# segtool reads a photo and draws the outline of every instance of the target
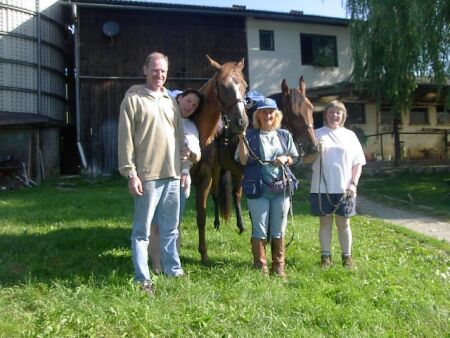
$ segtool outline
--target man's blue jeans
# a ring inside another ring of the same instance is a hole
[[[180,179],[168,178],[141,182],[143,185],[143,196],[135,196],[135,205],[134,218],[131,237],[131,243],[136,282],[149,281],[150,277],[148,262],[148,247],[150,232],[150,227],[152,223],[159,225],[160,239],[160,251],[165,274],[169,276],[178,276],[183,274],[176,244],[178,236],[178,224],[180,204]]]

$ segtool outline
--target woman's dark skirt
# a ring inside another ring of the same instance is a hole
[[[356,215],[356,197],[348,198],[343,197],[344,194],[329,194],[321,193],[319,198],[319,193],[310,193],[310,199],[311,213],[315,216],[325,216],[334,213],[344,217],[348,217]]]

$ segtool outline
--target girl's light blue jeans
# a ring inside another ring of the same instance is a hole
[[[257,239],[267,239],[269,234],[269,238],[279,238],[284,237],[287,225],[287,220],[290,204],[289,197],[282,194],[264,193],[263,196],[257,199],[247,199],[248,208],[252,219],[252,238]]]

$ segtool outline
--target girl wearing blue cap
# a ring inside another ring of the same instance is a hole
[[[281,122],[283,117],[274,100],[267,98],[259,103],[253,117],[253,125],[255,129],[249,129],[246,134],[240,135],[240,141],[235,157],[237,161],[244,165],[244,175],[243,186],[252,222],[252,250],[254,262],[253,267],[260,269],[266,275],[268,271],[265,249],[265,242],[270,238],[272,255],[272,272],[281,277],[285,278],[285,248],[284,237],[286,232],[288,212],[290,207],[289,188],[285,186],[280,189],[276,182],[283,182],[283,166],[290,166],[298,161],[298,154],[291,135],[288,131],[280,128]]]

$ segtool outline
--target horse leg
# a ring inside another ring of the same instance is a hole
[[[213,193],[212,197],[214,205],[214,226],[215,230],[219,230],[220,228],[220,214],[219,199],[217,195]]]
[[[221,167],[217,166],[213,171],[212,192],[212,197],[214,202],[215,212],[215,218],[214,225],[216,230],[219,230],[220,226],[221,220],[229,221],[230,215],[232,195],[232,186],[233,186],[231,173],[227,170]]]
[[[209,177],[209,183],[205,182],[201,185],[196,187],[196,201],[197,217],[198,237],[199,241],[198,248],[201,258],[201,262],[204,264],[209,260],[207,252],[206,239],[206,214],[207,200],[211,184],[211,180]]]
[[[241,201],[239,197],[236,196],[238,195],[234,195],[234,205],[236,214],[236,218],[237,222],[236,224],[239,230],[239,232],[240,234],[244,232],[245,230],[242,214]]]
[[[198,247],[198,252],[200,253],[201,259],[201,263],[205,263],[209,260],[207,252],[206,241],[206,233],[205,229],[206,217],[206,207],[205,209],[201,209],[197,208],[197,216],[198,238],[199,242]]]
[[[214,228],[217,230],[221,229],[220,228],[220,198],[219,194],[221,193],[219,188],[220,184],[221,174],[221,168],[217,166],[217,167],[213,168],[212,175],[212,184],[211,189],[212,197],[214,205]]]
[[[242,194],[242,184],[241,186],[242,177],[238,178],[240,179],[234,179],[233,190],[233,199],[236,217],[237,225],[240,234],[242,234],[245,230],[244,224],[243,221],[241,204]]]

